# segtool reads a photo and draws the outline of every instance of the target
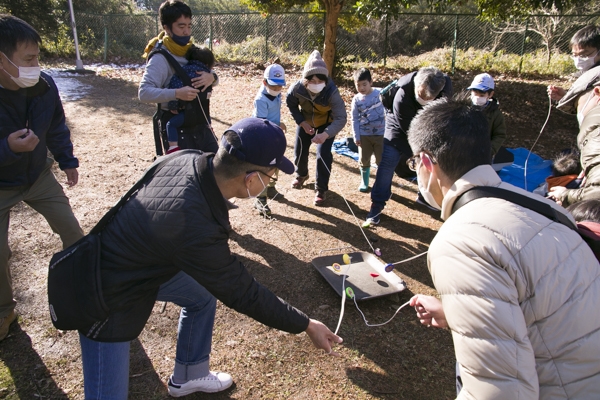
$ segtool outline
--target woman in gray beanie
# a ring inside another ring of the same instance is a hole
[[[316,188],[314,205],[322,205],[326,197],[333,159],[331,148],[335,137],[346,124],[347,118],[345,105],[335,84],[329,76],[329,71],[319,52],[315,50],[309,57],[304,67],[303,78],[290,87],[287,93],[286,103],[297,125],[294,151],[295,153],[296,177],[292,184],[293,188],[300,189],[309,176],[308,169],[308,157],[311,143],[317,144]]]

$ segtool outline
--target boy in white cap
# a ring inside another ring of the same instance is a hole
[[[319,52],[315,50],[309,57],[304,66],[302,78],[292,85],[287,93],[286,103],[297,125],[294,151],[295,153],[296,177],[292,184],[292,188],[301,189],[308,176],[308,157],[311,143],[315,143],[317,147],[317,156],[315,194],[314,204],[320,207],[324,204],[330,176],[333,159],[331,148],[335,137],[345,126],[347,119],[345,104],[334,82],[329,76],[329,71]]]
[[[488,121],[490,131],[492,156],[496,154],[501,147],[506,138],[506,127],[503,115],[499,108],[499,103],[497,99],[493,97],[494,95],[495,84],[492,76],[486,73],[482,73],[474,77],[471,85],[466,89],[470,91],[472,103],[476,106],[480,107],[484,113]]]
[[[281,92],[286,83],[285,80],[285,72],[283,67],[278,64],[271,64],[265,69],[263,82],[254,100],[254,107],[252,117],[266,119],[281,127],[285,133],[287,127],[281,121],[281,115],[280,111],[281,105]],[[278,174],[278,170],[273,174],[274,179],[270,180],[268,186],[257,197],[255,203],[255,207],[263,216],[270,217],[271,211],[268,205],[267,197],[273,198],[280,194],[275,188],[275,184]]]

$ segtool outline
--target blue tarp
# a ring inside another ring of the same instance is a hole
[[[353,151],[350,147],[347,138],[335,140],[332,146],[332,149],[335,153],[350,157],[356,161],[360,160],[359,159],[359,155],[357,151]],[[354,143],[354,147],[356,146]]]
[[[506,149],[514,155],[514,161],[512,165],[502,168],[498,173],[502,181],[506,182],[518,187],[525,189],[525,162],[528,156],[527,167],[527,185],[526,190],[531,192],[542,183],[546,181],[544,180],[553,173],[551,169],[552,164],[552,160],[545,160],[533,153],[529,154],[529,150],[524,148],[516,148],[514,149]],[[358,162],[358,153],[354,151],[350,150],[346,138],[334,141],[332,148],[334,152],[354,159]]]
[[[542,183],[546,181],[544,180],[553,173],[551,169],[552,164],[552,160],[545,160],[533,153],[529,154],[529,150],[524,148],[506,149],[514,154],[515,159],[512,165],[501,169],[498,174],[503,181],[527,190],[531,192]],[[525,188],[525,163],[528,156],[526,175],[527,179],[527,184]]]

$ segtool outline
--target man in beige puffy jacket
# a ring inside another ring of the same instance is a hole
[[[417,173],[421,192],[429,203],[438,207],[445,222],[430,245],[428,266],[441,301],[434,297],[417,295],[410,300],[422,324],[451,328],[458,367],[462,382],[458,399],[600,399],[600,265],[591,250],[576,232],[531,210],[499,198],[477,198],[453,212],[452,208],[458,196],[474,186],[490,186],[503,188],[543,201],[568,216],[566,211],[553,202],[502,182],[489,164],[490,143],[485,116],[465,102],[439,100],[426,107],[412,122],[407,136],[414,156],[407,162]]]
[[[564,207],[583,200],[600,199],[600,65],[586,72],[578,78],[571,88],[558,104],[557,108],[568,113],[576,113],[580,128],[577,138],[577,144],[580,155],[583,181],[580,187],[575,189],[568,189],[559,185],[551,188],[549,196]]]

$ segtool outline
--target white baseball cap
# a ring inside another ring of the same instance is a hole
[[[283,86],[286,84],[285,79],[285,74],[284,70],[282,66],[278,64],[272,64],[266,68],[264,74],[264,78],[269,85],[279,86]]]
[[[486,73],[481,73],[483,74],[476,75],[473,80],[470,86],[466,90],[477,90],[484,91],[494,90],[495,86],[492,76]]]

